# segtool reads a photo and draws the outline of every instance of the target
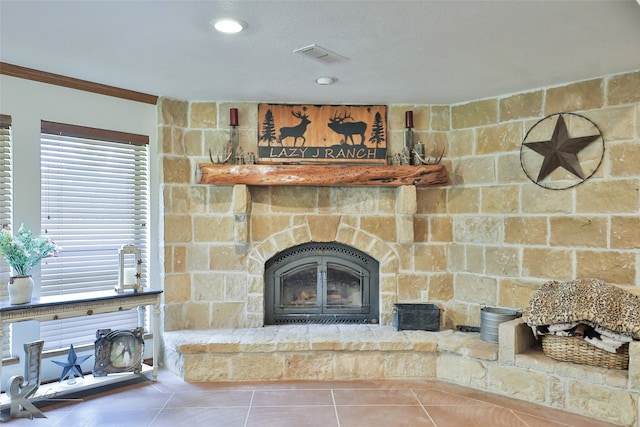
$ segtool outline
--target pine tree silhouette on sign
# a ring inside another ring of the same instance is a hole
[[[276,134],[273,115],[272,110],[268,109],[265,114],[263,124],[263,132],[260,137],[260,141],[266,141],[269,147],[277,139]]]
[[[368,141],[374,143],[376,147],[379,147],[381,143],[385,141],[385,132],[384,127],[380,113],[379,112],[375,114],[374,122],[372,128],[371,136]]]

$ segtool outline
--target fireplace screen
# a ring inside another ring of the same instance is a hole
[[[335,243],[309,243],[285,250],[268,261],[265,267],[265,324],[302,323],[378,323],[378,263],[366,254],[349,247]]]

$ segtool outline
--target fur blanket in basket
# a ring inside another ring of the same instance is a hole
[[[640,298],[621,288],[596,279],[579,279],[573,281],[565,282],[551,281],[546,283],[535,293],[524,311],[528,325],[532,327],[535,335],[550,333],[561,335],[580,323],[593,327],[596,331],[609,337],[620,338],[622,342],[640,339]],[[602,345],[600,337],[585,337],[586,340],[596,346],[608,350],[609,345]],[[570,331],[567,335],[573,335]]]

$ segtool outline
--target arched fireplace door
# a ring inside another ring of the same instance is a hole
[[[265,263],[265,325],[305,323],[377,323],[379,316],[379,263],[372,257],[356,249],[337,243],[317,243],[311,242],[290,248],[276,255]]]

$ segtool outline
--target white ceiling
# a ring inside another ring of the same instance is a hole
[[[401,1],[326,1],[312,0],[284,1],[16,1],[0,0],[0,61],[160,96],[189,100],[265,101],[272,102],[382,104],[392,103],[451,104],[640,69],[640,5],[635,0],[599,1]],[[294,54],[293,50],[316,43],[349,59],[342,62],[328,65]],[[235,36],[215,33],[209,25],[211,18],[230,15],[248,22],[248,30]],[[335,76],[340,80],[332,86],[317,86],[315,79],[321,76]]]

